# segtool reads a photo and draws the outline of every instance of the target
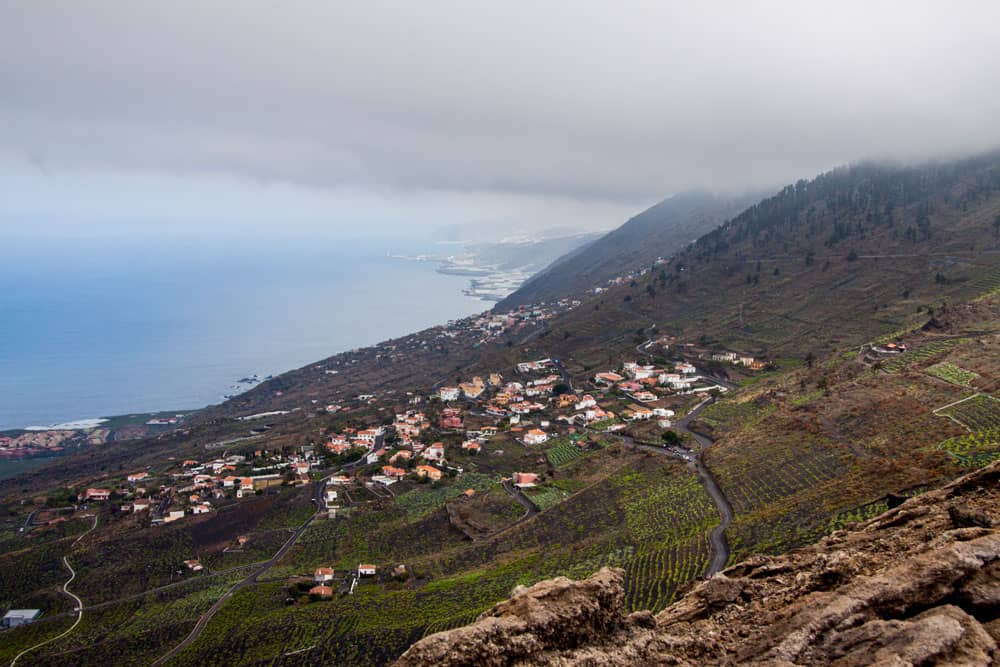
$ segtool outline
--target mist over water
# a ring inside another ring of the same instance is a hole
[[[14,241],[8,245],[0,272],[0,429],[143,411],[193,408],[219,402],[236,380],[255,374],[264,376],[290,370],[331,355],[487,309],[491,304],[463,296],[464,277],[437,274],[429,264],[388,259],[385,252],[429,252],[433,247],[340,240],[281,242],[260,238],[226,244],[173,241],[126,242],[116,241]]]

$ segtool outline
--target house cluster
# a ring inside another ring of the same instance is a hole
[[[336,455],[340,455],[353,450],[359,449],[371,452],[381,446],[386,430],[380,426],[362,429],[347,428],[342,431],[331,436],[325,445],[327,450]]]
[[[666,370],[653,365],[642,365],[634,361],[626,361],[618,371],[607,371],[594,374],[593,381],[595,385],[616,388],[631,398],[641,403],[653,403],[669,393],[687,393],[692,391],[700,378],[695,367],[685,362],[676,362],[672,370]]]
[[[721,352],[714,352],[709,354],[708,358],[713,361],[728,363],[734,365],[741,366],[750,370],[762,370],[767,364],[763,361],[751,356],[729,351],[723,351]]]

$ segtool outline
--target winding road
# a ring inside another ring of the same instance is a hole
[[[705,573],[705,577],[710,577],[722,570],[728,561],[730,553],[725,533],[733,518],[733,508],[721,490],[710,470],[704,465],[703,458],[704,449],[708,448],[712,443],[710,439],[688,428],[688,423],[707,406],[712,403],[714,399],[706,399],[680,420],[674,424],[675,430],[691,435],[699,444],[703,450],[691,462],[703,486],[715,505],[721,521],[711,532],[709,538],[712,554],[709,565]]]
[[[707,579],[725,568],[730,554],[725,532],[730,524],[734,515],[732,507],[711,472],[702,461],[703,452],[694,455],[678,447],[669,447],[639,443],[630,436],[615,433],[611,434],[638,449],[683,460],[695,471],[702,485],[710,497],[720,517],[720,522],[709,534],[711,558],[704,575]],[[713,444],[710,439],[689,429],[687,424],[700,412],[715,400],[709,397],[701,402],[683,418],[674,423],[673,429],[688,434],[696,440],[703,450]]]
[[[68,585],[75,579],[76,573],[69,562],[67,556],[63,556],[63,562],[65,566],[70,573],[70,578],[62,585],[62,592],[74,600],[76,606],[73,610],[77,612],[77,617],[73,624],[66,630],[58,635],[38,643],[22,651],[14,657],[9,666],[14,667],[21,657],[41,647],[56,641],[68,635],[78,626],[82,619],[84,606],[82,600],[68,589]],[[96,528],[98,524],[98,515],[95,514],[93,526],[76,538],[71,545],[71,549],[78,544],[81,539]]]

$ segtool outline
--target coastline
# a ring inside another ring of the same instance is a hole
[[[86,255],[86,263],[63,263],[60,252],[26,249],[14,261],[0,268],[0,279],[18,287],[0,295],[0,310],[6,313],[9,335],[0,366],[0,431],[57,425],[86,418],[154,412],[170,406],[210,406],[240,394],[269,376],[281,374],[342,352],[486,310],[483,303],[462,293],[463,277],[438,274],[433,267],[386,260],[384,243],[374,242],[342,252],[328,244],[285,247],[279,261],[263,246],[203,248],[197,252],[169,243],[116,246],[97,242],[65,251]],[[119,261],[122,256],[145,256],[141,263]]]

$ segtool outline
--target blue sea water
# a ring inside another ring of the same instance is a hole
[[[235,381],[246,376],[276,374],[352,348],[373,343],[487,309],[490,304],[462,295],[465,278],[435,273],[433,264],[391,259],[385,253],[425,252],[433,248],[358,241],[277,242],[273,240],[220,244],[175,241],[137,242],[46,242],[10,241],[0,252],[0,430],[102,416],[199,407],[219,402]]]

